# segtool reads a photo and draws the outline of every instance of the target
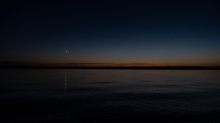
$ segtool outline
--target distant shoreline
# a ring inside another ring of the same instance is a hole
[[[195,66],[162,66],[144,67],[140,66],[142,67],[132,66],[128,67],[127,65],[126,67],[120,66],[100,66],[96,67],[80,66],[0,66],[0,69],[7,68],[24,69],[126,69],[143,70],[220,70],[220,67],[211,67]]]

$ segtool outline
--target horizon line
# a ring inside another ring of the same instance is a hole
[[[220,70],[220,66],[213,67],[201,66],[143,66],[145,67],[141,66],[97,66],[99,67],[95,66],[0,66],[0,69],[8,68],[11,69],[9,68],[22,69],[131,69],[154,70]]]

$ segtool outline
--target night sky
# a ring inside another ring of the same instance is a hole
[[[113,0],[109,1],[105,0],[83,0],[61,1],[54,0],[52,1],[33,1],[27,0],[26,2],[12,1],[6,1],[1,3],[1,21],[0,52],[0,62],[22,62],[57,63],[128,63],[146,63],[146,65],[173,65],[220,66],[220,4],[219,0],[152,0],[149,1],[145,0]]]

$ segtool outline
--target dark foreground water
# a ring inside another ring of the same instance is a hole
[[[29,123],[38,122],[46,122],[50,123],[57,122],[63,123],[68,122],[76,123],[83,122],[138,122],[184,122],[220,123],[220,70],[101,70],[47,69],[0,69],[0,123],[15,122]]]

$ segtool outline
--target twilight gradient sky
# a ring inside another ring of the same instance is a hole
[[[31,1],[27,0],[26,2],[10,1],[1,2],[1,21],[0,54],[0,61],[36,62],[65,63],[146,63],[150,65],[191,65],[220,66],[220,4],[219,0],[131,0],[113,0],[109,1],[105,0],[83,0],[61,1],[56,0],[52,1]]]

